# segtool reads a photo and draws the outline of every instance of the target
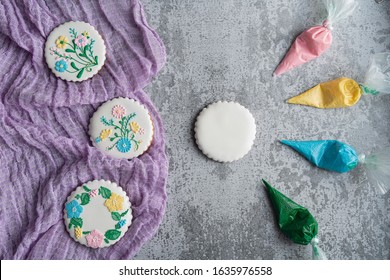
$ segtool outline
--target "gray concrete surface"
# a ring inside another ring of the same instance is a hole
[[[278,230],[268,197],[261,183],[261,178],[265,178],[276,187],[297,202],[307,207],[317,219],[322,246],[330,259],[390,259],[390,214],[389,196],[378,196],[373,188],[369,186],[363,169],[359,168],[347,174],[330,173],[314,167],[287,147],[278,144],[277,139],[337,139],[351,144],[357,151],[366,153],[390,145],[390,96],[364,97],[356,106],[347,109],[323,110],[286,104],[285,100],[322,81],[346,75],[361,82],[371,54],[390,50],[390,0],[378,5],[374,0],[359,0],[360,6],[353,16],[334,25],[332,47],[320,58],[278,78],[273,78],[272,73],[296,36],[306,28],[320,23],[326,13],[321,1],[295,0],[143,0],[150,25],[157,29],[167,48],[168,58],[167,65],[146,89],[160,111],[166,126],[167,148],[170,159],[167,212],[158,233],[137,255],[136,259],[305,259],[311,257],[311,248],[293,243]],[[218,100],[236,101],[247,107],[255,117],[258,130],[255,145],[245,158],[230,164],[221,164],[208,159],[198,150],[193,137],[193,125],[198,112],[207,105]]]

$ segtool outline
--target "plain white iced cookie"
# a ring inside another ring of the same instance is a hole
[[[78,21],[71,21],[63,24],[57,27],[51,32],[47,38],[45,46],[45,55],[46,61],[49,67],[56,76],[67,81],[82,81],[90,78],[100,70],[104,64],[106,56],[106,48],[103,40],[101,36],[94,27],[87,23]]]
[[[210,158],[216,161],[225,162],[231,162],[240,159],[249,152],[255,139],[256,129],[255,121],[248,109],[237,103],[222,101],[214,103],[203,109],[197,118],[195,126],[195,136],[197,144],[201,151]]]
[[[76,188],[67,199],[64,211],[64,217],[66,228],[73,239],[78,242],[88,247],[95,248],[107,247],[116,243],[125,233],[131,224],[132,216],[131,204],[128,197],[121,187],[116,184],[109,181],[101,180],[94,180],[86,183]]]
[[[123,158],[130,159],[138,156],[144,153],[152,143],[153,137],[153,124],[149,112],[142,104],[135,100],[126,98],[117,98],[106,102],[97,109],[90,121],[89,132],[93,145],[98,148],[106,154],[118,158]]]

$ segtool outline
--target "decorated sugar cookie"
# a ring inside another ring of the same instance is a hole
[[[210,158],[216,161],[225,162],[231,162],[240,159],[249,152],[255,139],[256,129],[255,121],[250,111],[238,103],[222,101],[212,104],[202,110],[197,119],[195,126],[195,136],[197,144],[201,151]]]
[[[105,180],[95,180],[84,184],[76,188],[68,198],[65,204],[64,217],[66,228],[73,239],[78,242],[88,247],[95,248],[107,247],[116,243],[125,233],[130,225],[132,220],[132,213],[130,201],[123,189],[116,184]]]
[[[63,24],[54,29],[48,36],[45,46],[45,56],[47,64],[56,76],[64,80],[71,81],[82,81],[90,78],[100,70],[104,64],[105,60],[106,50],[104,42],[101,36],[94,27],[87,23],[78,21],[74,22],[72,21]]]
[[[130,159],[138,156],[144,153],[151,144],[153,137],[153,124],[151,118],[147,109],[136,100],[124,98],[116,98],[105,103],[97,109],[90,121],[89,132],[93,145],[101,150],[108,155],[118,158],[123,158]]]

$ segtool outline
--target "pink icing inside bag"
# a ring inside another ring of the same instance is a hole
[[[314,59],[319,56],[324,52],[331,46],[332,40],[332,35],[331,31],[328,27],[329,22],[325,20],[322,26],[315,26],[308,29],[301,33],[296,39],[284,58],[275,71],[274,74],[276,76],[280,75],[294,68]]]

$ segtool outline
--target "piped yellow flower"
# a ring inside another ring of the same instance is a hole
[[[100,138],[102,141],[108,137],[109,137],[112,131],[111,129],[105,129],[103,130],[102,130],[100,134]]]
[[[123,209],[124,198],[121,196],[115,193],[111,193],[111,194],[110,198],[106,200],[104,204],[108,209],[111,212],[124,210]]]
[[[76,239],[80,239],[82,236],[82,229],[80,227],[76,227],[74,231],[74,234]]]
[[[68,42],[68,38],[64,36],[59,36],[57,40],[56,39],[55,43],[57,47],[57,48],[61,48],[61,49],[65,48],[65,47]]]
[[[130,129],[135,133],[137,133],[139,131],[140,127],[138,123],[136,122],[131,122],[130,125]]]
[[[86,31],[85,30],[82,34],[83,36],[88,37],[89,37],[89,33]]]

